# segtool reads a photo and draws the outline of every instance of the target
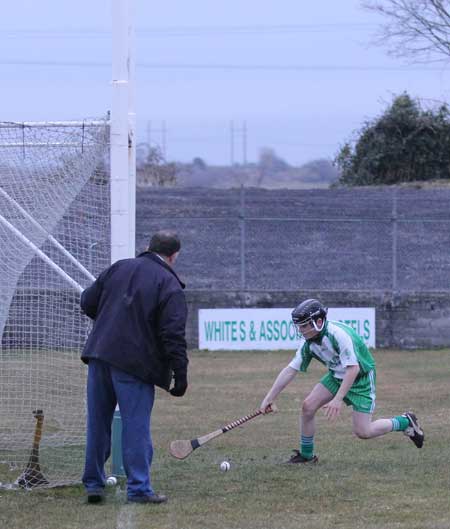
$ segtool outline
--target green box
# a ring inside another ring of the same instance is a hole
[[[122,451],[122,422],[119,408],[116,408],[113,418],[112,427],[112,449],[111,453],[112,459],[111,465],[112,475],[117,477],[121,477],[126,476],[123,464]]]

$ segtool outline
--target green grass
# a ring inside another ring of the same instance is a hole
[[[174,460],[166,453],[170,440],[197,437],[255,409],[280,369],[286,365],[292,354],[288,352],[227,352],[215,353],[195,352],[191,354],[190,387],[185,398],[175,399],[159,391],[153,415],[153,430],[155,457],[152,471],[154,488],[170,497],[168,504],[157,506],[127,505],[123,479],[116,488],[109,488],[106,504],[86,506],[82,487],[78,486],[28,492],[0,490],[0,527],[7,529],[149,529],[325,529],[329,528],[362,529],[437,529],[450,527],[450,503],[449,494],[450,420],[449,350],[433,351],[376,351],[378,388],[376,417],[389,417],[411,408],[419,415],[427,436],[424,448],[419,450],[399,432],[366,442],[355,438],[351,432],[351,412],[347,408],[336,425],[328,424],[323,414],[318,413],[316,450],[321,462],[315,467],[290,467],[281,464],[298,445],[298,411],[303,399],[324,372],[317,362],[306,375],[300,374],[278,399],[279,413],[255,419],[247,424],[210,442],[183,461]],[[219,472],[219,463],[225,459],[231,461],[232,469],[226,473]]]

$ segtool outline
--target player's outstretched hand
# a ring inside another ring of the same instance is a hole
[[[323,406],[324,410],[325,410],[325,414],[328,420],[332,421],[336,420],[340,413],[342,406],[342,400],[336,399],[332,399],[329,403]]]

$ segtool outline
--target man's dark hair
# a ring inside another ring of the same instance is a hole
[[[178,236],[174,231],[163,230],[159,231],[152,236],[148,250],[164,256],[169,257],[180,250],[181,246],[180,240]]]

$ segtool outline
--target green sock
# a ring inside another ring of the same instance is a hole
[[[300,451],[301,455],[307,459],[312,459],[314,455],[314,436],[310,436],[310,437],[301,435],[301,442]]]
[[[410,425],[408,418],[402,415],[401,416],[397,416],[391,419],[392,425],[392,431],[403,431],[407,429]]]

